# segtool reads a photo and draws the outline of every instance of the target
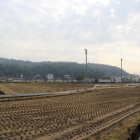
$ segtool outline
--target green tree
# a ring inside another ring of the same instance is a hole
[[[76,79],[78,82],[84,79],[84,76],[83,75],[79,75],[75,77],[77,78]]]
[[[98,83],[98,79],[95,79],[95,83]]]

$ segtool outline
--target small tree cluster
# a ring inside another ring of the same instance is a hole
[[[76,76],[76,79],[78,82],[83,80],[84,78],[84,76],[83,75],[80,75]]]

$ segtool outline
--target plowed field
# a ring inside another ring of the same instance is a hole
[[[93,90],[93,91],[74,94],[71,95],[51,97],[44,96],[44,98],[36,99],[20,100],[10,101],[2,101],[1,99],[0,106],[0,140],[61,140],[91,140],[97,138],[100,132],[108,129],[113,126],[117,123],[126,118],[140,111],[140,87],[127,87],[123,88],[114,88]]]

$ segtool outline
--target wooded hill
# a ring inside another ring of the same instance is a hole
[[[42,77],[43,78],[48,74],[54,74],[55,78],[62,77],[63,77],[63,75],[67,74],[71,76],[72,76],[72,74],[74,79],[78,74],[85,75],[85,64],[80,64],[76,62],[49,62],[51,61],[43,62],[33,62],[20,60],[8,59],[4,58],[0,58],[0,77],[20,77],[21,73],[22,74],[27,78],[33,78],[35,75],[40,74]],[[120,76],[120,72],[121,72],[120,68],[113,66],[112,66],[101,64],[88,63],[88,77],[91,78],[95,78],[107,76]],[[123,76],[127,76],[129,74],[123,70],[122,73]]]

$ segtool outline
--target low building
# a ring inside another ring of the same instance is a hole
[[[115,76],[111,77],[112,81],[113,82],[117,83],[121,83],[121,77],[113,77]],[[126,76],[122,76],[122,82],[126,83],[129,82],[128,78]]]
[[[117,83],[121,82],[121,77],[111,77],[112,81],[113,82]]]
[[[87,82],[95,82],[95,79],[91,78],[93,79],[90,78],[87,78]],[[81,81],[86,82],[86,78],[85,78]]]
[[[64,74],[63,79],[67,81],[70,80],[71,80],[71,79],[70,75],[65,75]]]
[[[98,77],[98,82],[101,83],[111,83],[112,81],[113,80],[109,77],[100,77],[99,79]]]
[[[47,80],[54,80],[54,75],[52,74],[48,74],[47,76]]]
[[[127,77],[130,83],[131,82],[140,82],[140,77],[138,75],[132,74],[130,75],[127,76]]]
[[[123,77],[122,80],[123,83],[129,83],[129,79],[127,77]]]
[[[41,75],[39,74],[38,74],[33,78],[36,79],[42,79]]]

